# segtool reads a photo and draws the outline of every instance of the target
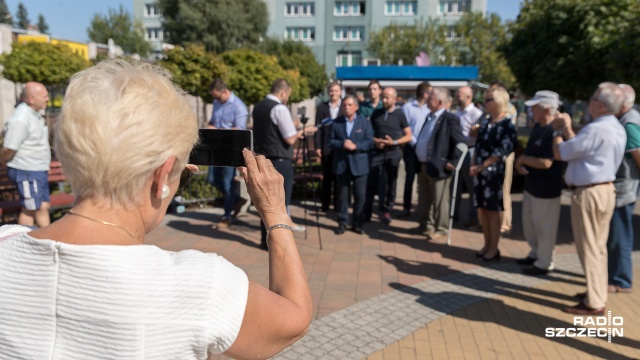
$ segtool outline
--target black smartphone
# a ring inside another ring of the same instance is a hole
[[[253,135],[251,130],[208,129],[199,129],[199,142],[192,151],[189,158],[189,163],[196,165],[237,167],[241,166],[245,166],[244,158],[242,152],[245,147],[253,151]]]

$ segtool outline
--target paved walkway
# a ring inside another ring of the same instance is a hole
[[[333,235],[335,213],[321,214],[317,220],[315,211],[307,211],[308,232],[296,234],[302,259],[307,273],[314,303],[314,320],[307,336],[279,355],[280,359],[404,359],[457,358],[466,359],[521,358],[582,358],[594,356],[610,359],[640,358],[640,297],[636,294],[615,294],[610,297],[608,307],[613,316],[624,316],[624,336],[609,343],[602,339],[580,338],[545,338],[545,327],[570,327],[574,319],[560,311],[561,306],[575,303],[571,295],[584,289],[584,278],[572,243],[568,205],[562,208],[555,272],[543,277],[523,276],[513,259],[526,256],[528,247],[522,236],[520,222],[520,196],[514,197],[514,231],[500,242],[503,261],[488,265],[474,258],[474,251],[482,246],[482,235],[457,228],[452,232],[452,245],[428,241],[424,237],[412,234],[409,229],[417,225],[414,220],[394,220],[388,227],[376,219],[365,225],[366,236],[348,232],[339,236]],[[259,220],[255,211],[240,215],[236,224],[228,229],[215,229],[215,221],[221,214],[221,209],[205,208],[167,216],[163,224],[147,236],[147,241],[170,251],[191,248],[220,254],[245,270],[252,280],[267,285],[267,253],[259,249]],[[298,204],[291,208],[296,223],[304,223],[305,210]],[[635,224],[640,229],[640,211],[636,211]],[[635,263],[640,264],[640,255],[635,252]],[[324,248],[319,250],[319,234]]]

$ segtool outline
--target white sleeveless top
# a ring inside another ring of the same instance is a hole
[[[248,278],[242,270],[218,255],[191,250],[172,252],[149,245],[130,246],[74,245],[48,240],[35,239],[26,234],[28,228],[4,225],[0,230],[0,359],[206,359],[208,350],[214,353],[222,353],[232,345],[238,334],[244,315],[248,293]]]

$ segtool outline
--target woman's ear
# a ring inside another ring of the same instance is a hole
[[[154,173],[154,178],[153,180],[156,186],[155,191],[156,189],[156,198],[162,199],[163,188],[166,184],[168,187],[168,176],[173,168],[176,160],[175,156],[172,156],[166,160]]]

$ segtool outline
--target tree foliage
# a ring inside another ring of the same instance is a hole
[[[109,8],[107,15],[99,14],[95,14],[87,31],[89,39],[96,42],[106,44],[109,38],[113,39],[116,44],[122,47],[123,50],[128,53],[136,53],[144,57],[151,51],[151,45],[145,40],[143,24],[134,21],[132,16],[122,5],[117,9]]]
[[[452,46],[456,64],[479,65],[479,81],[486,83],[498,80],[504,83],[507,88],[512,88],[516,86],[516,80],[504,56],[498,48],[507,41],[507,26],[501,22],[500,17],[496,14],[489,14],[485,16],[478,12],[464,14],[452,28],[455,32],[456,40],[449,43]]]
[[[17,18],[17,24],[18,28],[24,29],[28,29],[30,22],[28,15],[28,12],[26,8],[21,1],[18,5]]]
[[[0,0],[0,23],[4,23],[6,24],[13,25],[13,18],[11,14],[5,1],[6,0]]]
[[[523,3],[520,15],[510,29],[512,37],[502,50],[524,93],[531,94],[538,90],[547,89],[555,91],[571,100],[586,99],[601,81],[615,81],[629,83],[637,88],[640,84],[640,74],[636,60],[640,55],[640,45],[638,23],[640,11],[637,0],[528,0]]]
[[[40,33],[48,34],[49,32],[49,26],[46,21],[43,15],[39,13],[37,26]]]
[[[370,54],[381,59],[382,64],[397,64],[400,59],[403,64],[413,64],[417,55],[422,51],[430,55],[431,65],[474,65],[479,66],[479,81],[487,83],[496,80],[504,82],[507,87],[515,86],[515,79],[498,48],[506,39],[506,25],[502,24],[499,16],[495,14],[489,14],[486,18],[480,13],[467,13],[454,25],[448,26],[436,19],[429,19],[423,22],[416,22],[412,25],[404,25],[392,24],[371,34],[369,43],[367,48]]]
[[[254,104],[262,100],[269,92],[274,81],[279,78],[286,78],[290,83],[293,90],[290,98],[290,102],[297,102],[308,98],[309,90],[309,86],[306,78],[302,77],[297,69],[285,70],[279,65],[275,56],[264,54],[260,52],[247,49],[239,49],[223,53],[222,58],[225,64],[230,67],[229,79],[227,83],[230,88],[247,104]]]
[[[178,45],[184,45],[190,43],[202,43],[207,50],[218,53],[243,47],[250,47],[257,43],[265,36],[268,26],[268,14],[265,2],[261,0],[159,0],[157,4],[163,15],[163,26],[169,42]]]
[[[68,46],[61,44],[54,45],[49,43],[31,42],[23,43],[13,42],[11,53],[0,56],[0,63],[3,67],[2,76],[7,79],[13,82],[25,83],[31,81],[36,81],[48,86],[60,86],[65,84],[73,74],[84,69],[91,64],[85,59],[71,50]]]
[[[370,34],[370,38],[367,49],[370,54],[376,57],[380,58],[382,64],[397,64],[400,59],[405,64],[413,64],[416,56],[422,51],[428,54],[433,65],[448,65],[451,61],[451,50],[449,45],[444,36],[447,30],[446,26],[439,21],[431,19],[423,22],[416,21],[413,25],[400,25],[392,22],[390,25]]]
[[[261,50],[270,55],[276,56],[281,67],[289,70],[298,69],[301,75],[307,79],[309,86],[309,94],[300,94],[308,98],[323,93],[328,81],[324,65],[320,65],[317,61],[315,56],[310,48],[302,43],[288,40],[284,41],[271,37],[265,39],[261,44]]]
[[[189,93],[195,96],[199,96],[209,103],[212,100],[207,88],[214,78],[219,77],[226,81],[228,78],[228,70],[226,66],[219,57],[212,53],[207,52],[203,45],[188,45],[183,48],[177,47],[176,48],[165,52],[165,58],[158,63],[172,73],[174,81]]]

